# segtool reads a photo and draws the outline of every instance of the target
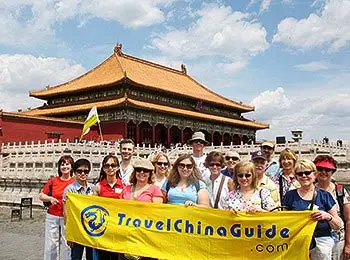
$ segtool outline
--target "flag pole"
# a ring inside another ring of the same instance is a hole
[[[101,128],[99,121],[98,124],[100,135],[101,141],[103,141],[102,131]]]

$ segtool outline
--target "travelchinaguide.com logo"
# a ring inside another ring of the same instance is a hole
[[[84,228],[88,235],[96,237],[102,236],[105,232],[106,231],[109,217],[109,212],[104,208],[100,206],[94,205],[87,207],[81,212],[81,222]]]

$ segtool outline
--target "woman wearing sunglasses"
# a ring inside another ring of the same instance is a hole
[[[134,169],[130,177],[130,185],[126,186],[121,195],[121,199],[140,201],[140,202],[163,203],[163,194],[158,186],[154,185],[154,166],[149,160],[145,159],[137,159],[133,164]],[[142,257],[126,254],[122,254],[124,255],[120,255],[120,260],[131,259],[138,259],[149,260],[154,258]]]
[[[172,204],[181,204],[187,206],[192,206],[209,207],[209,194],[206,188],[205,184],[201,179],[199,171],[196,165],[194,160],[190,154],[185,154],[178,157],[174,164],[167,181],[163,184],[162,189],[166,195],[167,199],[167,203]]]
[[[168,176],[169,175],[170,163],[168,158],[164,153],[160,152],[161,153],[158,153],[153,157],[152,162],[155,168],[155,183],[153,183],[159,187],[162,187]]]
[[[217,208],[222,209],[222,205],[221,202],[223,198],[227,197],[229,191],[228,184],[232,179],[220,173],[225,164],[225,159],[222,153],[215,151],[211,151],[207,156],[204,163],[205,167],[208,169],[209,173],[203,176],[204,181],[207,186],[209,194],[210,202],[210,206],[213,208]]]
[[[314,244],[311,246],[310,255],[311,260],[321,259],[330,260],[331,258],[332,249],[334,245],[331,232],[332,229],[337,230],[343,226],[343,222],[337,214],[336,203],[334,199],[330,193],[324,190],[317,188],[314,183],[316,179],[316,172],[317,170],[315,164],[311,161],[307,159],[301,159],[296,162],[295,169],[295,174],[301,186],[300,188],[289,191],[286,193],[282,203],[283,206],[290,210],[317,210],[310,213],[310,218],[318,222],[314,232]]]
[[[122,180],[119,174],[120,170],[119,162],[116,156],[112,155],[107,155],[103,160],[99,178],[99,182],[95,186],[93,194],[98,196],[119,199],[124,187]],[[114,252],[110,252],[102,250],[97,250],[99,259],[112,260],[118,260],[119,254]]]
[[[246,162],[242,161],[235,165],[235,173],[233,177],[234,185],[235,188],[229,193],[227,197],[222,200],[223,209],[227,210],[242,211],[250,212],[269,211],[275,207],[275,203],[270,194],[269,190],[265,188],[259,188],[259,182],[257,174],[255,165],[251,162]]]

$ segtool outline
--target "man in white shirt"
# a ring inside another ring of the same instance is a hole
[[[120,176],[124,185],[129,185],[130,183],[130,178],[132,171],[133,173],[132,157],[135,152],[135,146],[134,142],[130,139],[124,139],[119,143],[120,147],[121,159],[122,159],[120,165]]]
[[[208,145],[208,143],[205,139],[205,135],[204,133],[199,131],[200,132],[196,132],[191,136],[193,137],[189,140],[189,144],[192,145],[192,152],[193,152],[192,156],[196,163],[196,165],[200,172],[202,176],[202,178],[204,174],[207,169],[204,165],[205,160],[206,156],[204,153],[204,148],[207,143]]]

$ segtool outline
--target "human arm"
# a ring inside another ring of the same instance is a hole
[[[208,208],[209,206],[209,193],[207,189],[200,189],[198,192],[198,200],[197,198],[198,205],[199,207],[203,207]]]
[[[99,196],[100,190],[100,185],[101,184],[97,183],[94,188],[93,191],[93,195],[98,196]]]
[[[344,216],[346,231],[345,230],[344,246],[343,253],[344,259],[349,259],[350,257],[350,203],[346,203],[348,204],[344,204]]]
[[[153,203],[163,203],[164,199],[164,198],[163,194],[161,190],[158,186],[154,185],[151,187],[153,188],[153,192],[151,193],[153,193],[152,200]]]
[[[330,226],[333,230],[339,230],[344,224],[340,217],[338,216],[336,208],[336,205],[334,205],[328,212],[320,210],[320,211],[311,212],[310,216],[311,218],[312,219],[316,221],[320,221],[324,220],[328,222]]]
[[[39,195],[39,199],[44,202],[49,202],[53,205],[56,205],[60,203],[58,199],[52,196],[53,190],[52,192],[53,186],[53,178],[51,178],[45,185],[43,189],[42,190]],[[51,196],[48,195],[50,192]]]
[[[229,179],[227,183],[228,190],[230,191],[234,190],[234,181],[231,179]]]

